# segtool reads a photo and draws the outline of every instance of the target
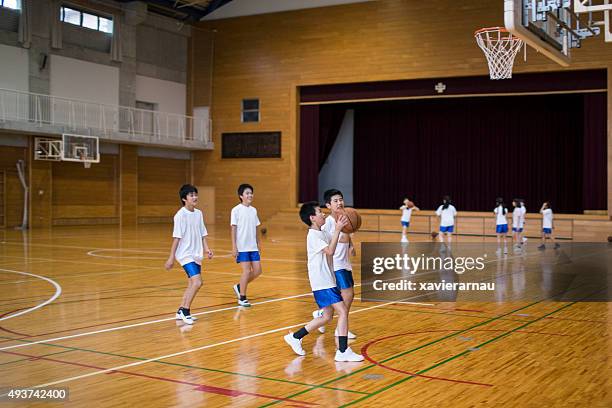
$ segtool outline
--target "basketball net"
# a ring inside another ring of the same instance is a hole
[[[479,29],[474,34],[478,45],[484,52],[488,63],[491,79],[507,79],[512,77],[512,71],[514,60],[517,54],[523,46],[523,41],[502,27],[493,27]]]

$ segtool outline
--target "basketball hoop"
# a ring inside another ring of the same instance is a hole
[[[491,79],[507,79],[512,77],[512,70],[515,57],[523,45],[523,41],[504,28],[500,27],[492,27],[479,29],[474,34],[478,45],[484,52],[488,63]]]
[[[91,162],[88,161],[84,161],[83,164],[85,169],[87,169],[91,168]]]

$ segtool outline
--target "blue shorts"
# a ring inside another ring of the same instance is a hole
[[[542,230],[544,234],[551,234],[552,232],[552,228],[543,228]]]
[[[440,226],[440,232],[445,233],[453,233],[454,231],[454,226],[452,225],[450,226]]]
[[[332,287],[334,288],[330,288],[313,291],[314,298],[319,308],[321,309],[326,307],[343,301],[340,291],[337,287]]]
[[[512,230],[514,232],[523,232],[523,228],[521,228],[513,227]]]
[[[404,227],[409,227],[409,222],[405,221],[401,221],[401,225]]]
[[[197,262],[191,262],[182,266],[186,273],[189,279],[190,278],[201,274],[201,265],[196,263]]]
[[[238,252],[238,254],[236,258],[236,262],[238,263],[243,262],[249,262],[260,261],[260,255],[258,251],[250,251],[248,252]]]
[[[354,282],[351,270],[341,269],[334,272],[338,289],[346,289],[354,287]]]
[[[506,224],[500,224],[496,226],[496,233],[498,234],[507,233],[508,231],[508,225]]]

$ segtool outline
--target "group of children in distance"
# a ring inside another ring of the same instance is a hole
[[[436,211],[436,215],[440,218],[440,232],[438,236],[440,242],[444,242],[445,235],[450,246],[452,238],[457,210],[453,205],[449,196],[445,196],[442,203]],[[512,215],[512,238],[516,246],[520,248],[528,240],[523,234],[526,210],[524,200],[516,198],[511,202],[514,208]],[[508,211],[504,204],[503,198],[497,198],[494,213],[496,220],[496,233],[498,245],[503,239],[504,247],[504,253],[507,253]],[[555,250],[561,246],[555,241],[553,233],[553,213],[550,202],[544,202],[540,210],[542,217],[542,241],[538,249],[545,250],[545,239],[550,239],[554,244]],[[399,208],[402,212],[401,222],[402,228],[402,237],[401,242],[408,242],[407,233],[409,226],[412,212],[420,210],[407,198],[404,198],[403,205]]]
[[[325,218],[316,202],[305,203],[300,210],[300,218],[309,228],[307,239],[308,274],[314,297],[319,309],[313,312],[313,320],[294,333],[287,334],[284,339],[296,354],[303,356],[302,339],[313,330],[325,331],[325,324],[331,321],[335,312],[338,316],[338,323],[335,332],[339,344],[334,360],[341,362],[355,362],[364,360],[362,356],[352,351],[348,344],[348,339],[357,337],[348,330],[348,317],[354,294],[354,284],[349,256],[356,254],[350,235],[340,232],[348,223],[347,217],[343,214],[344,204],[342,192],[335,190],[327,190],[324,195],[326,206],[331,210],[331,216]],[[175,318],[191,326],[198,319],[191,314],[190,308],[194,298],[202,284],[201,265],[205,255],[212,260],[213,254],[206,241],[207,232],[201,211],[196,208],[198,201],[198,191],[195,186],[188,184],[182,186],[179,192],[182,208],[174,215],[173,239],[169,256],[165,264],[167,270],[171,270],[175,259],[183,267],[188,279],[188,285]],[[233,286],[240,307],[251,307],[247,294],[248,284],[262,274],[257,228],[260,224],[256,210],[252,205],[254,188],[248,184],[241,184],[237,190],[241,202],[233,208],[230,215],[232,255],[242,267],[241,281]]]

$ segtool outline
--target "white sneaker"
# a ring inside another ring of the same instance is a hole
[[[522,239],[522,243],[526,243],[528,239],[527,237],[523,237]]]
[[[297,339],[293,337],[293,332],[289,332],[288,334],[283,337],[285,341],[292,349],[297,355],[303,356],[307,353],[303,350],[302,345],[302,339]]]
[[[182,320],[182,318],[179,314],[178,311],[175,316],[175,319],[178,320]],[[189,315],[191,316],[187,316],[189,317],[194,321],[198,320],[198,318],[192,315]]]
[[[403,243],[407,243],[409,242],[406,236],[402,236],[401,241],[399,242]]]
[[[313,310],[312,315],[314,319],[321,318],[323,315],[323,313],[321,309],[314,311]],[[323,325],[318,328],[318,331],[321,333],[325,333],[325,326]]]
[[[191,325],[195,322],[194,321],[191,316],[188,316],[184,315],[183,311],[181,310],[177,312],[177,314],[182,321],[187,324]]]
[[[344,353],[340,352],[340,350],[337,350],[335,356],[335,361],[338,362],[359,362],[364,360],[364,356],[354,353],[350,347],[346,349]]]
[[[238,300],[240,300],[240,295],[239,284],[235,284],[234,286],[233,284],[233,289],[236,295]]]
[[[353,333],[349,331],[348,332],[348,336],[347,334],[348,339],[356,339],[357,336]],[[338,331],[336,327],[335,334],[336,335],[334,336],[339,337]]]
[[[244,300],[238,300],[238,305],[244,307],[251,307],[251,305],[247,298]]]

